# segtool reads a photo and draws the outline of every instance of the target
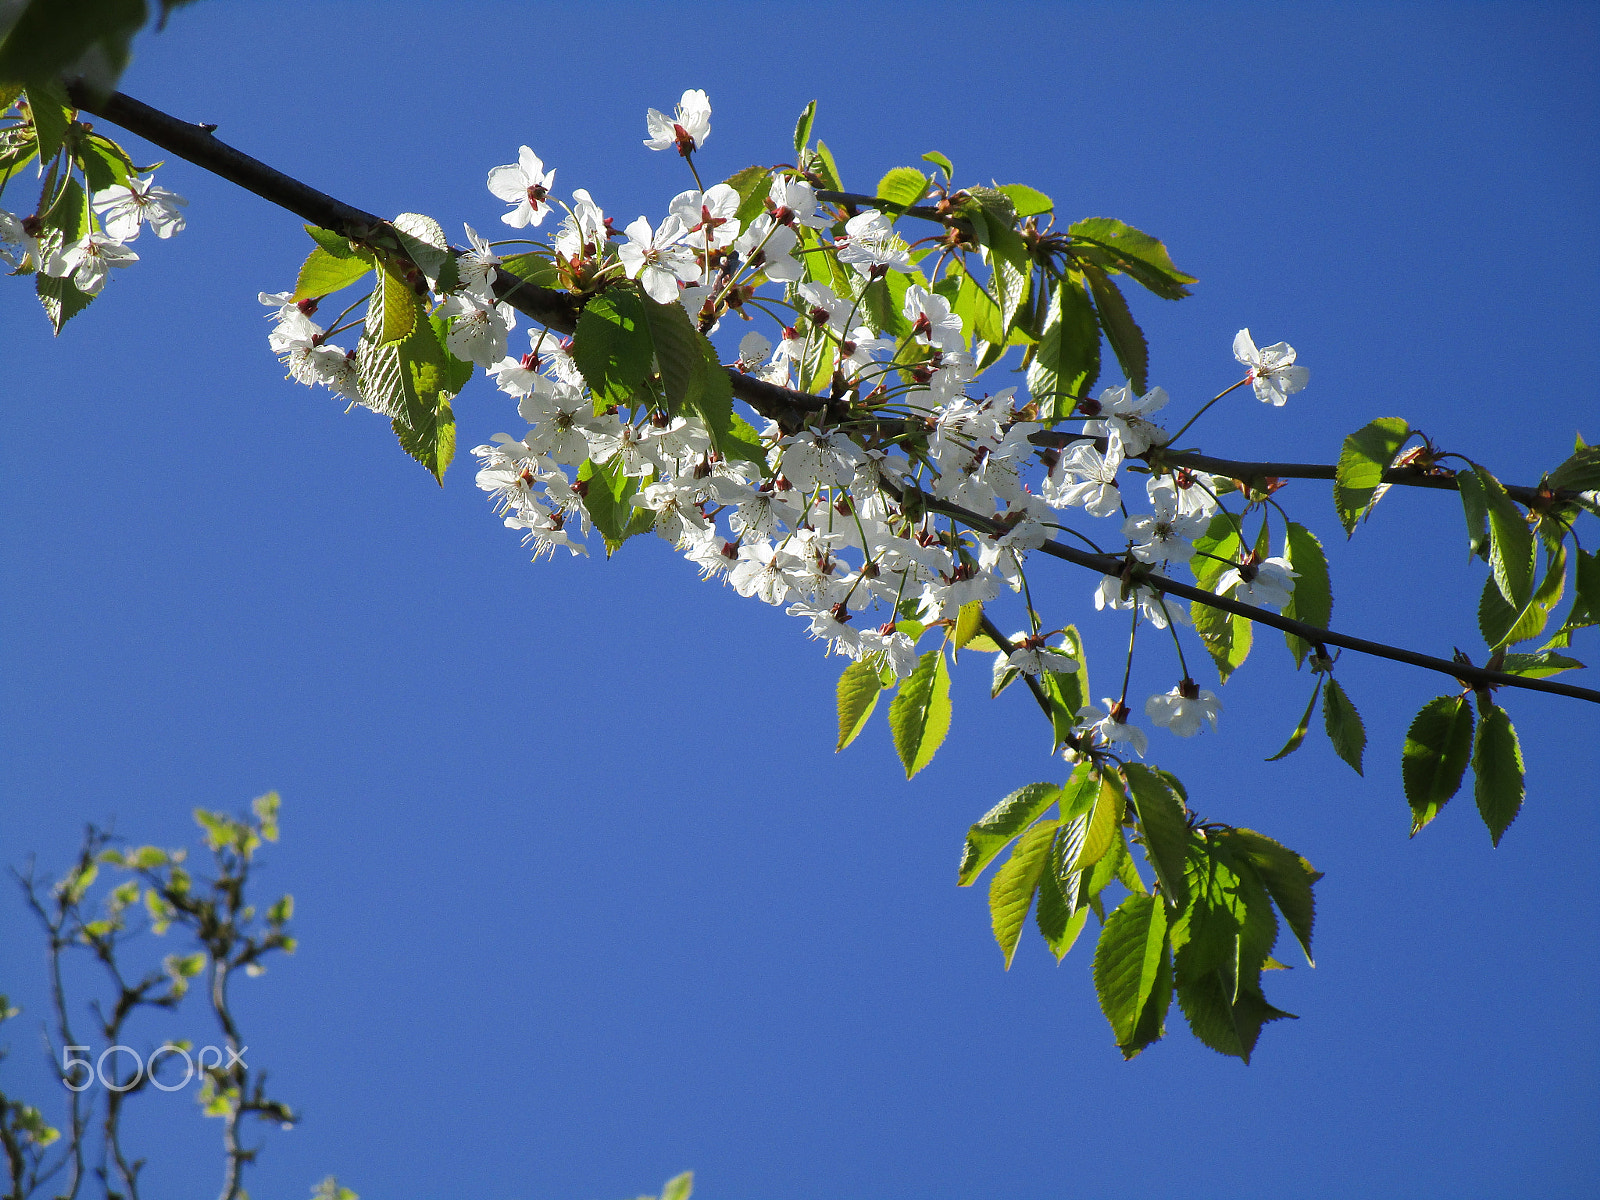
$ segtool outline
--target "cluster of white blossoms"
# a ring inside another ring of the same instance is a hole
[[[726,182],[677,194],[658,223],[642,215],[619,232],[587,191],[553,196],[554,172],[526,145],[515,162],[489,171],[487,189],[509,206],[501,220],[516,230],[538,228],[553,211],[564,215],[541,254],[561,279],[588,292],[630,279],[657,304],[679,304],[708,335],[725,315],[775,314],[778,340],[749,331],[739,344],[736,369],[782,387],[827,385],[830,397],[866,398],[855,406],[825,407],[817,395],[815,425],[790,433],[768,420],[755,461],[716,454],[711,430],[689,412],[670,415],[643,396],[632,407],[598,403],[565,341],[537,327],[520,358],[507,350],[517,314],[493,295],[497,248],[467,226],[471,248],[458,256],[458,283],[438,300],[450,354],[479,366],[515,401],[527,429],[476,447],[478,485],[538,558],[589,553],[586,539],[598,524],[611,543],[652,528],[702,573],[798,618],[829,653],[876,665],[887,678],[904,679],[919,663],[915,640],[930,624],[955,622],[964,606],[1025,591],[1027,557],[1062,529],[1128,564],[1121,577],[1103,578],[1091,596],[1097,609],[1121,610],[1159,630],[1188,620],[1150,581],[1190,561],[1231,485],[1197,471],[1152,472],[1142,457],[1171,438],[1157,420],[1167,392],[1112,386],[1076,404],[1080,431],[1062,443],[1010,389],[973,395],[979,366],[962,320],[947,297],[923,285],[912,249],[883,212],[861,211],[830,240],[836,218],[797,169],[775,168],[764,183],[758,211]],[[270,341],[293,377],[364,403],[355,353],[327,343],[312,301],[262,294],[277,320]],[[1234,348],[1258,397],[1275,405],[1305,385],[1306,373],[1283,343],[1260,351],[1242,330]],[[1250,555],[1228,565],[1217,588],[1251,604],[1282,607],[1295,577],[1284,559]],[[651,109],[646,146],[692,158],[710,134],[710,105],[703,92],[689,91],[671,118]],[[1181,682],[1144,705],[1148,720],[1183,737],[1216,720],[1220,703],[1184,672]],[[1126,696],[1081,709],[1074,753],[1097,747],[1145,752],[1146,734],[1130,723]],[[1059,632],[1044,633],[1029,601],[1030,632],[1017,634],[1003,668],[1034,677],[1078,670]],[[867,287],[899,271],[899,338],[875,326],[865,302]],[[1135,462],[1146,477],[1136,490],[1123,470]],[[1079,513],[1094,520],[1072,529],[1062,522]]]
[[[154,175],[141,179],[134,173],[127,182],[93,192],[85,219],[86,229],[82,236],[68,242],[59,229],[38,216],[19,217],[0,208],[0,256],[15,273],[36,270],[49,277],[67,279],[80,291],[93,297],[103,289],[111,269],[126,267],[140,257],[126,244],[135,240],[146,225],[161,239],[166,239],[186,227],[182,209],[188,202],[182,197],[154,183]]]
[[[679,193],[658,225],[642,215],[618,234],[588,192],[576,191],[551,246],[559,267],[577,279],[626,276],[660,304],[679,303],[709,331],[732,298],[746,304],[763,288],[765,307],[786,312],[777,346],[756,331],[740,342],[737,368],[788,388],[823,341],[832,346],[834,392],[875,393],[890,419],[827,421],[787,435],[770,421],[763,432],[765,464],[723,458],[700,420],[649,408],[595,410],[594,398],[564,345],[535,330],[529,355],[486,364],[530,428],[520,438],[504,433],[474,451],[482,464],[476,480],[537,559],[561,549],[583,554],[591,523],[585,497],[617,475],[635,478],[636,529],[650,526],[708,578],[788,612],[833,654],[872,662],[900,679],[914,670],[917,627],[954,620],[964,605],[1023,590],[1025,563],[1073,509],[1116,524],[1107,552],[1124,553],[1142,572],[1103,580],[1092,596],[1097,608],[1131,610],[1157,628],[1188,621],[1185,612],[1147,582],[1189,559],[1218,509],[1218,481],[1199,471],[1145,476],[1142,504],[1122,476],[1122,465],[1170,436],[1152,417],[1168,400],[1165,391],[1111,387],[1079,405],[1083,437],[1054,452],[1032,440],[1045,427],[1017,406],[1013,388],[990,395],[968,394],[977,369],[962,322],[946,298],[914,283],[905,288],[902,314],[913,332],[901,341],[871,326],[859,295],[866,282],[916,268],[890,217],[873,210],[851,217],[830,249],[852,273],[852,295],[809,279],[795,253],[804,232],[831,226],[809,182],[782,168],[772,173],[762,212],[742,228],[739,193],[726,184]],[[513,206],[503,220],[518,228],[543,221],[553,174],[524,146],[519,163],[490,172],[489,190]],[[1307,382],[1286,344],[1259,350],[1243,330],[1234,345],[1259,398],[1276,405]],[[1249,556],[1224,573],[1218,590],[1253,604],[1282,607],[1295,578],[1284,559]],[[1221,703],[1186,676],[1170,692],[1148,698],[1149,721],[1186,738],[1217,718]],[[673,119],[651,110],[647,146],[691,155],[709,135],[709,104],[701,92],[686,92]],[[1079,712],[1080,744],[1147,749],[1124,700],[1110,699]],[[1037,631],[1016,637],[1006,667],[1030,675],[1076,670],[1077,662]],[[938,514],[928,497],[995,523],[983,529]],[[920,430],[913,443],[895,433],[910,417]]]

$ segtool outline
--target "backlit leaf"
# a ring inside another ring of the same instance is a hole
[[[1411,431],[1407,422],[1399,418],[1379,418],[1345,438],[1336,470],[1333,497],[1342,523],[1348,535],[1352,534],[1356,524],[1369,514],[1388,489],[1383,478]]]
[[[1477,730],[1472,758],[1477,806],[1496,846],[1520,810],[1524,797],[1524,765],[1517,734],[1505,711],[1491,702],[1485,702]]]
[[[1412,813],[1412,837],[1433,819],[1444,805],[1459,789],[1472,750],[1474,723],[1471,705],[1463,695],[1446,695],[1430,700],[1418,714],[1408,730],[1403,750],[1402,773],[1405,793]]]
[[[889,710],[889,720],[896,749],[909,779],[929,764],[948,731],[951,717],[949,693],[950,679],[942,649],[934,649],[922,655],[916,668],[901,684]]]

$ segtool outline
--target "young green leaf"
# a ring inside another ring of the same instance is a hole
[[[940,167],[944,174],[947,185],[953,182],[953,163],[944,155],[936,151],[931,151],[922,155],[923,160],[931,162]]]
[[[1093,386],[1100,372],[1100,332],[1081,277],[1068,277],[1058,281],[1051,298],[1043,335],[1036,348],[1026,376],[1031,395],[1040,408],[1041,420],[1049,423],[1065,418]]]
[[[1131,1058],[1164,1035],[1164,1021],[1171,997],[1171,951],[1165,906],[1153,896],[1130,895],[1113,911],[1102,930],[1092,964],[1097,997],[1125,1058]]]
[[[1403,750],[1402,773],[1405,793],[1412,813],[1412,837],[1434,819],[1445,804],[1459,789],[1472,750],[1474,722],[1471,706],[1465,697],[1446,695],[1430,700],[1418,714],[1408,730]]]
[[[833,156],[825,142],[818,138],[813,156],[812,168],[821,177],[826,188],[837,191],[845,190]]]
[[[427,468],[442,485],[442,477],[454,455],[455,427],[450,401],[471,377],[472,365],[451,357],[444,344],[448,321],[441,317],[431,316],[418,322],[410,334],[399,342],[380,343],[364,336],[358,348],[358,365],[363,393],[369,402],[391,417],[395,434],[406,452]]]
[[[772,174],[768,168],[758,165],[751,165],[737,172],[723,182],[734,190],[740,199],[735,215],[741,228],[748,229],[751,222],[762,213],[771,188]]]
[[[1265,761],[1276,761],[1288,756],[1300,747],[1308,731],[1311,718],[1321,692],[1325,676],[1319,674],[1308,704],[1303,714],[1283,748]]]
[[[967,647],[980,630],[983,617],[982,601],[973,601],[961,606],[959,611],[952,641],[956,650]]]
[[[1342,523],[1348,535],[1352,535],[1357,522],[1369,515],[1389,487],[1381,481],[1411,432],[1407,422],[1399,418],[1379,418],[1345,438],[1336,470],[1333,497]]]
[[[1321,629],[1327,629],[1331,621],[1332,599],[1330,578],[1323,548],[1316,536],[1299,523],[1289,522],[1285,557],[1298,576],[1288,604],[1283,608],[1283,614]],[[1311,646],[1297,635],[1285,633],[1286,642],[1299,668]]]
[[[78,158],[83,168],[91,192],[98,192],[115,185],[127,185],[134,172],[134,164],[120,146],[98,134],[90,134],[79,139],[77,145]]]
[[[1537,637],[1545,627],[1552,611],[1559,603],[1565,585],[1566,543],[1557,543],[1553,551],[1547,548],[1545,573],[1540,583],[1520,611],[1507,604],[1495,579],[1487,580],[1480,601],[1478,614],[1480,629],[1493,650]],[[1534,545],[1530,540],[1529,551],[1533,551]]]
[[[1142,331],[1135,321],[1120,290],[1103,269],[1092,264],[1085,264],[1083,273],[1089,284],[1099,322],[1117,358],[1119,365],[1136,393],[1143,395],[1147,390],[1148,346]]]
[[[1099,772],[1099,785],[1092,808],[1087,817],[1082,842],[1071,862],[1065,864],[1066,869],[1074,871],[1090,869],[1103,859],[1111,847],[1121,825],[1125,806],[1125,796],[1118,780],[1110,774]]]
[[[1053,211],[1054,205],[1050,197],[1041,192],[1026,185],[1009,184],[998,186],[998,190],[1012,202],[1016,217],[1020,219]]]
[[[794,130],[794,146],[797,156],[802,155],[809,143],[815,118],[817,101],[813,100],[807,104],[800,117]]]
[[[1366,739],[1364,727],[1357,711],[1335,679],[1329,675],[1323,693],[1323,713],[1326,731],[1338,755],[1360,775],[1364,773],[1362,763]]]
[[[1475,797],[1478,808],[1496,846],[1520,810],[1524,797],[1524,765],[1517,734],[1505,710],[1484,699],[1472,755],[1472,763],[1475,776]]]
[[[1533,535],[1522,513],[1496,478],[1483,468],[1474,464],[1473,470],[1483,487],[1488,506],[1490,562],[1495,582],[1507,603],[1519,612],[1527,603],[1532,591],[1534,552]]]
[[[1507,673],[1529,678],[1546,678],[1567,670],[1585,668],[1586,664],[1571,658],[1557,654],[1550,650],[1542,650],[1537,653],[1510,653],[1505,655],[1500,669]]]
[[[594,394],[596,410],[600,411],[612,404],[629,404],[643,387],[643,381],[651,371],[655,350],[644,306],[648,301],[634,288],[614,287],[590,299],[579,316],[571,350],[573,359]]]
[[[1311,951],[1312,930],[1315,916],[1314,884],[1323,877],[1307,860],[1272,839],[1249,829],[1232,828],[1223,835],[1225,843],[1233,854],[1249,863],[1277,906],[1305,954],[1308,964],[1315,966]]]
[[[1264,999],[1258,984],[1241,982],[1235,995],[1230,997],[1229,990],[1219,973],[1212,972],[1200,980],[1178,989],[1179,1003],[1192,1032],[1201,1042],[1217,1052],[1249,1062],[1263,1026],[1273,1020],[1296,1019],[1294,1014],[1279,1010]]]
[[[1054,868],[1061,834],[1058,830],[1047,859],[1046,867],[1040,874],[1035,915],[1039,930],[1058,963],[1072,948],[1085,926],[1090,909],[1089,905],[1077,903],[1082,889],[1081,875],[1072,874],[1063,879],[1058,876]]]
[[[958,875],[958,886],[969,886],[998,853],[1031,824],[1053,803],[1061,796],[1061,789],[1052,783],[1040,782],[1027,785],[1007,796],[970,828],[966,838]],[[1083,763],[1074,773],[1073,780],[1088,776],[1090,768]]]
[[[75,109],[55,81],[36,80],[27,87],[29,110],[35,134],[37,151],[41,167],[46,167],[63,146],[72,123]],[[16,40],[19,30],[15,27],[7,34],[5,45],[8,49]],[[18,77],[9,75],[3,77],[9,79]]]
[[[895,167],[884,175],[877,185],[876,196],[901,209],[914,205],[925,195],[931,183],[925,173],[910,167]]]
[[[373,269],[373,261],[370,252],[365,251],[340,257],[332,254],[318,244],[311,251],[300,270],[292,296],[293,300],[318,299],[338,291],[356,282]]]
[[[1074,223],[1067,231],[1080,244],[1073,246],[1074,254],[1109,268],[1127,273],[1147,289],[1166,299],[1180,299],[1190,294],[1185,285],[1197,282],[1196,278],[1179,271],[1172,262],[1165,245],[1157,239],[1114,219],[1093,218]]]
[[[1574,453],[1549,475],[1546,483],[1553,490],[1566,490],[1584,492],[1600,489],[1600,446],[1579,446]]]
[[[1048,860],[1054,834],[1059,826],[1059,821],[1045,821],[1031,827],[1022,835],[1010,857],[996,873],[991,882],[989,900],[993,932],[1004,956],[1007,970],[1011,964],[1019,936]]]
[[[506,256],[499,264],[499,270],[506,272],[527,283],[541,287],[553,287],[559,283],[559,275],[554,265],[546,255],[534,252]]]
[[[836,751],[841,751],[855,740],[875,708],[882,686],[878,668],[869,662],[859,661],[850,664],[841,675],[837,685],[837,705],[839,733]]]
[[[1456,473],[1456,480],[1460,494],[1469,542],[1469,553],[1487,561],[1489,554],[1488,521],[1488,499],[1483,485],[1475,471],[1467,470]]]
[[[608,558],[635,530],[630,528],[636,510],[632,500],[640,481],[638,477],[626,475],[621,454],[616,454],[602,464],[587,458],[579,468],[577,479],[580,484],[587,484],[584,500],[594,528],[602,534]]]
[[[1188,892],[1185,876],[1185,866],[1190,836],[1185,808],[1177,795],[1160,775],[1141,764],[1129,763],[1122,768],[1129,787],[1129,793],[1137,815],[1146,855],[1154,868],[1168,902],[1180,909],[1187,904]]]
[[[1191,617],[1195,631],[1212,658],[1222,682],[1226,682],[1228,678],[1247,658],[1253,642],[1253,623],[1248,618],[1230,613],[1195,600],[1190,607]]]
[[[420,305],[418,297],[407,282],[385,261],[381,267],[369,303],[365,326],[366,338],[380,346],[402,342],[417,328]]]
[[[929,763],[948,732],[951,716],[948,667],[941,648],[929,651],[922,655],[914,672],[902,682],[889,710],[889,720],[896,749],[909,779]]]

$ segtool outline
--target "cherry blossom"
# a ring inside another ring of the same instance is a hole
[[[555,169],[545,172],[542,160],[527,146],[520,146],[518,163],[494,167],[488,174],[487,187],[492,194],[514,207],[500,218],[508,225],[517,228],[541,225],[549,211],[547,196],[555,176]]]
[[[653,150],[665,150],[675,146],[684,157],[701,147],[709,136],[711,105],[704,90],[685,90],[671,119],[652,107],[647,113],[648,136],[643,145]]]
[[[105,234],[121,243],[136,239],[142,225],[148,224],[158,238],[167,239],[185,228],[186,220],[180,209],[188,204],[186,199],[167,189],[154,184],[153,175],[141,180],[132,175],[126,185],[118,184],[94,193],[92,208],[101,218]]]
[[[1308,382],[1309,372],[1306,367],[1295,365],[1296,351],[1283,341],[1258,350],[1248,329],[1241,329],[1236,336],[1233,345],[1234,358],[1251,369],[1248,376],[1258,400],[1280,407],[1286,402],[1287,396],[1303,389]]]

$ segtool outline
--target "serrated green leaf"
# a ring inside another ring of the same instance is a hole
[[[983,606],[981,601],[973,601],[960,606],[952,640],[955,650],[966,648],[979,633],[983,617]]]
[[[683,1173],[665,1182],[660,1200],[690,1200],[693,1180],[693,1171]]]
[[[1253,644],[1253,623],[1246,617],[1230,613],[1194,600],[1189,607],[1194,628],[1211,657],[1223,683],[1246,660]]]
[[[349,239],[331,230],[308,224],[303,227],[315,243],[334,257],[342,259],[359,257],[364,255],[370,258],[371,252],[365,248],[353,245]]]
[[[41,78],[35,78],[26,88],[30,117],[35,132],[36,150],[41,164],[46,167],[64,145],[72,124],[75,109],[57,84],[52,80],[48,82]],[[0,60],[5,59],[23,25],[20,19],[0,48]],[[0,73],[0,78],[14,79],[21,76],[8,73]]]
[[[393,233],[402,251],[435,285],[439,292],[453,291],[459,282],[457,264],[442,228],[436,220],[423,214],[402,213],[391,222]]]
[[[1049,196],[1029,186],[1017,184],[998,185],[998,190],[1012,202],[1017,219],[1024,218],[1052,211],[1054,207],[1053,202]]]
[[[1249,1062],[1263,1026],[1273,1020],[1295,1019],[1295,1015],[1276,1008],[1265,1000],[1257,986],[1241,986],[1235,998],[1230,1000],[1225,984],[1216,972],[1178,990],[1179,1004],[1193,1033],[1201,1042],[1217,1052]]]
[[[578,470],[577,481],[588,485],[584,498],[584,505],[596,530],[600,532],[604,540],[608,557],[636,530],[630,529],[637,509],[631,501],[640,484],[640,477],[625,475],[621,454],[615,454],[603,464],[587,458]]]
[[[1600,489],[1600,446],[1581,446],[1548,476],[1547,483],[1552,490],[1592,491]]]
[[[1573,603],[1561,631],[1562,635],[1580,628],[1600,624],[1600,554],[1575,549],[1573,553],[1574,563],[1575,592]]]
[[[1223,837],[1232,853],[1249,862],[1289,926],[1310,965],[1315,966],[1311,951],[1312,933],[1315,916],[1314,884],[1322,877],[1307,860],[1270,838],[1249,829],[1232,828]]]
[[[990,340],[1000,344],[1008,340],[1030,293],[1032,264],[1023,238],[1009,223],[1003,224],[996,220],[989,220],[985,237],[981,241],[992,269],[991,288],[1000,307],[1001,336]]]
[[[1171,956],[1166,908],[1152,896],[1131,895],[1112,913],[1101,932],[1094,957],[1093,972],[1098,1000],[1125,1058],[1131,1058],[1164,1034],[1164,1021],[1171,997]]]
[[[1118,360],[1119,365],[1136,393],[1141,395],[1147,391],[1148,347],[1142,331],[1135,321],[1120,290],[1100,266],[1086,264],[1083,272],[1090,286],[1099,323]]]
[[[85,64],[79,61],[94,52],[101,70],[95,81],[109,91],[129,60],[129,43],[148,17],[143,0],[77,0],[73,4],[55,0],[33,0],[11,8],[14,21],[0,40],[0,80],[24,82],[32,100],[34,92],[54,87],[54,80],[70,70],[84,71]]]
[[[1458,485],[1469,542],[1469,552],[1487,561],[1489,553],[1488,522],[1488,501],[1482,482],[1473,470],[1458,472],[1455,478]]]
[[[386,261],[379,272],[369,304],[365,327],[367,337],[379,345],[398,343],[409,337],[418,324],[419,300],[409,284]]]
[[[455,452],[455,426],[450,401],[470,377],[472,367],[453,358],[444,345],[448,322],[437,315],[418,321],[410,334],[398,342],[379,343],[365,336],[359,345],[357,359],[363,393],[372,405],[392,417],[394,431],[403,448],[440,482]]]
[[[338,257],[317,244],[311,251],[300,270],[292,296],[294,300],[319,299],[349,286],[362,278],[374,268],[370,251]]]
[[[958,875],[958,886],[969,886],[989,862],[1061,796],[1061,789],[1051,783],[1041,782],[1027,785],[1008,795],[968,830]],[[1084,763],[1073,775],[1075,780],[1082,771],[1086,777],[1089,767]]]
[[[737,172],[723,182],[739,195],[739,204],[735,214],[742,230],[748,230],[752,221],[763,212],[765,202],[771,190],[772,174],[768,168],[758,165],[751,165]]]
[[[1518,814],[1524,798],[1524,765],[1517,734],[1505,711],[1491,702],[1483,702],[1472,755],[1472,764],[1475,776],[1475,797],[1479,811],[1497,847],[1505,831]]]
[[[1213,515],[1206,530],[1193,542],[1196,553],[1188,564],[1199,588],[1214,592],[1217,579],[1240,557],[1241,545],[1238,534],[1238,519],[1224,510]]]
[[[953,182],[953,163],[944,155],[936,151],[930,151],[921,156],[923,160],[934,163],[943,170],[947,184]]]
[[[819,137],[813,154],[812,169],[821,177],[826,188],[837,191],[843,191],[844,187],[832,153],[826,144]]]
[[[1364,727],[1357,711],[1337,681],[1330,674],[1323,691],[1323,713],[1326,731],[1338,755],[1359,774],[1363,774],[1362,762],[1366,740]]]
[[[554,264],[546,255],[536,252],[529,252],[509,256],[502,259],[498,268],[526,283],[541,287],[556,287],[559,283],[559,275]]]
[[[853,662],[843,672],[837,684],[837,705],[839,734],[836,751],[842,751],[857,737],[875,708],[882,686],[878,668],[867,662]]]
[[[914,672],[902,682],[889,710],[889,719],[896,749],[909,779],[929,764],[948,732],[951,716],[949,693],[950,679],[942,649],[934,649],[922,655]]]
[[[797,156],[801,155],[809,143],[814,122],[817,102],[812,99],[803,111],[796,125],[794,135],[794,146]]]
[[[79,290],[69,276],[57,278],[38,270],[35,274],[36,292],[57,336],[68,320],[89,306],[96,296]],[[60,233],[60,245],[69,245],[81,239],[89,229],[89,212],[87,198],[76,179],[69,179],[48,218],[46,228]]]
[[[902,210],[919,202],[930,187],[930,180],[923,172],[911,167],[896,167],[887,172],[879,182],[875,193],[878,198],[885,200]]]
[[[1100,331],[1081,278],[1069,276],[1058,281],[1053,291],[1042,336],[1035,349],[1027,374],[1029,392],[1039,407],[1042,421],[1049,424],[1069,416],[1078,401],[1092,388],[1100,373]]]
[[[1056,858],[1061,833],[1059,829],[1047,858],[1046,868],[1040,875],[1035,915],[1039,930],[1058,963],[1070,950],[1085,927],[1090,908],[1076,903],[1081,887],[1081,877],[1075,874],[1062,881],[1051,866]]]
[[[90,191],[96,193],[116,185],[126,186],[134,171],[132,160],[120,146],[99,134],[90,134],[77,139],[77,158],[83,167]]]
[[[1067,870],[1077,871],[1093,868],[1109,851],[1120,828],[1124,813],[1125,797],[1122,789],[1115,777],[1101,772],[1092,810],[1088,815],[1081,844],[1073,860],[1065,866]]]
[[[1532,590],[1534,553],[1533,536],[1525,518],[1497,479],[1485,469],[1475,464],[1473,470],[1483,487],[1488,506],[1490,562],[1495,582],[1507,603],[1520,612],[1529,600]]]
[[[1308,732],[1310,720],[1320,695],[1324,676],[1318,675],[1311,697],[1303,714],[1283,748],[1274,755],[1265,760],[1269,762],[1279,760],[1289,755],[1299,748]]]
[[[1471,753],[1474,723],[1471,706],[1463,695],[1447,696],[1430,700],[1418,714],[1408,730],[1403,750],[1402,773],[1405,792],[1412,814],[1412,837],[1434,819],[1447,801],[1458,791]]]
[[[1331,584],[1324,551],[1319,539],[1302,525],[1290,521],[1288,527],[1285,556],[1297,576],[1289,602],[1283,609],[1283,614],[1321,629],[1327,629],[1331,621],[1332,605]],[[1299,668],[1311,646],[1297,635],[1285,633],[1286,642]]]
[[[1188,898],[1185,869],[1190,834],[1185,808],[1177,795],[1160,775],[1142,764],[1128,763],[1122,768],[1142,834],[1146,857],[1154,868],[1168,902],[1180,909],[1186,905]]]
[[[1147,289],[1166,299],[1179,299],[1190,294],[1185,285],[1197,282],[1195,278],[1178,270],[1172,262],[1164,243],[1120,221],[1106,218],[1092,218],[1072,224],[1067,231],[1079,242],[1074,247],[1074,253],[1109,269],[1127,273]]]
[[[1334,501],[1347,536],[1352,535],[1356,523],[1368,516],[1388,489],[1382,478],[1411,432],[1407,422],[1399,418],[1379,418],[1345,438],[1337,466],[1333,491]]]
[[[1023,833],[1011,855],[996,873],[991,882],[989,899],[992,928],[1008,969],[1013,959],[1017,942],[1039,884],[1040,877],[1047,864],[1053,837],[1060,823],[1056,821],[1045,821],[1034,825]]]
[[[976,338],[992,344],[1004,343],[1004,327],[1000,308],[994,299],[973,276],[953,263],[947,269],[947,278],[955,278],[958,286],[951,304],[953,313],[961,318],[965,330]]]
[[[1543,650],[1537,653],[1509,653],[1505,655],[1500,669],[1507,673],[1529,678],[1545,678],[1567,670],[1585,668],[1586,664],[1574,659],[1557,654],[1549,650]]]
[[[1553,609],[1558,605],[1565,585],[1566,552],[1565,543],[1557,543],[1553,552],[1547,549],[1545,575],[1520,612],[1507,604],[1494,578],[1487,580],[1480,600],[1478,612],[1480,629],[1492,650],[1534,638],[1543,630]],[[1530,553],[1534,551],[1534,543],[1529,542]]]
[[[645,310],[646,299],[633,287],[614,287],[590,299],[579,316],[570,354],[593,393],[597,412],[613,404],[624,405],[635,403],[654,362],[655,348]]]

